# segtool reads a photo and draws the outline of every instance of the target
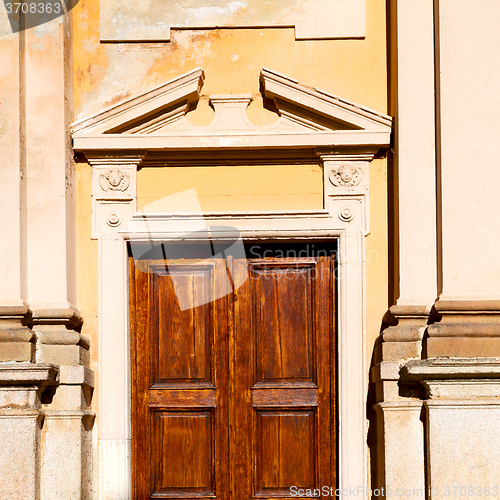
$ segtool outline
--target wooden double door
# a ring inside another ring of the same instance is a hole
[[[132,372],[132,436],[133,490],[135,499],[163,498],[243,500],[254,498],[293,498],[295,491],[336,485],[336,461],[334,287],[334,259],[330,247],[320,245],[301,253],[305,246],[255,245],[247,249],[247,260],[221,256],[206,260],[193,245],[168,260],[149,258],[136,262],[130,257],[131,344]],[[178,298],[183,294],[197,297],[198,306],[181,311]],[[243,285],[225,296],[228,280],[230,284],[245,281]]]

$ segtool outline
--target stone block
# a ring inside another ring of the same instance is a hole
[[[4,409],[7,408],[20,408],[27,407],[36,408],[38,405],[38,388],[33,386],[29,387],[17,386],[9,386],[5,387],[2,387],[0,391],[0,408]]]
[[[85,385],[90,387],[94,387],[94,372],[85,366],[63,365],[59,367],[59,384],[72,385],[78,384],[81,385]]]
[[[40,496],[38,448],[41,416],[39,411],[35,409],[0,409],[0,416],[0,463],[0,499],[28,499],[39,500]]]
[[[381,344],[381,356],[384,361],[398,361],[415,358],[420,358],[421,352],[421,341],[414,341],[412,342],[385,342]]]
[[[452,497],[455,490],[456,497],[467,498],[474,496],[494,495],[493,488],[500,488],[500,437],[500,400],[465,400],[461,401],[445,400],[431,400],[426,402],[428,434],[429,486],[432,492],[432,500]]]
[[[424,353],[426,358],[443,357],[500,357],[500,337],[439,337],[427,338],[424,345]]]
[[[389,490],[396,496],[396,490],[410,490],[414,498],[425,498],[424,433],[423,424],[421,420],[422,406],[422,401],[393,401],[380,403],[375,406],[377,413],[377,419],[381,428],[379,434],[381,438],[382,450],[378,450],[383,456],[382,465],[383,469],[384,485],[389,496]]]
[[[84,386],[80,385],[59,385],[56,389],[51,402],[49,406],[46,407],[52,410],[76,410],[87,409],[90,404],[90,397]]]
[[[21,326],[20,324],[13,321],[8,321],[4,319],[2,322],[2,328],[0,328],[0,362],[16,361],[33,361],[34,357],[35,349],[35,345],[31,342],[34,336],[33,331],[26,327]]]
[[[35,355],[35,345],[30,342],[0,342],[0,362],[6,362],[11,361],[20,362],[27,361],[29,362],[33,360]]]
[[[41,436],[43,443],[41,458],[41,500],[86,500],[92,498],[91,477],[91,443],[89,417],[85,412],[61,412],[47,411]]]
[[[37,361],[45,363],[52,363],[58,365],[88,365],[90,360],[89,351],[86,349],[78,345],[61,345],[39,344],[37,351]]]
[[[384,381],[376,383],[376,401],[388,401],[395,400],[399,399],[399,389],[397,381]]]

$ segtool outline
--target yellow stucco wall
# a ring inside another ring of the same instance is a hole
[[[207,125],[214,113],[208,105],[208,95],[226,93],[250,93],[255,97],[248,109],[249,118],[258,125],[270,123],[277,118],[275,114],[263,108],[259,90],[259,72],[264,66],[311,86],[387,114],[386,3],[381,0],[366,0],[366,39],[296,41],[292,28],[249,29],[173,30],[170,43],[99,43],[99,0],[81,0],[72,12],[74,97],[75,119],[84,118],[120,101],[152,88],[176,76],[199,66],[203,68],[206,77],[201,100],[196,110],[189,114],[189,120],[195,125]],[[183,188],[198,187],[203,210],[237,210],[316,209],[322,206],[321,172],[318,166],[294,166],[290,175],[282,176],[285,166],[243,167],[201,167],[191,169],[178,167],[141,169],[138,176],[139,203],[141,207]],[[387,211],[387,163],[385,159],[373,160],[370,169],[371,193],[371,233],[366,239],[367,279],[367,361],[369,365],[374,342],[380,330],[381,320],[388,306]],[[92,357],[95,369],[97,357],[97,243],[90,240],[91,205],[90,198],[90,167],[84,163],[77,163],[78,279],[78,304],[85,319],[84,332],[92,338]]]
[[[262,67],[266,67],[302,82],[381,112],[387,112],[386,49],[386,33],[385,2],[378,0],[366,0],[366,38],[357,40],[331,40],[295,41],[293,28],[258,29],[172,30],[170,43],[99,43],[99,0],[81,0],[72,11],[72,28],[74,43],[73,55],[75,95],[75,116],[81,118],[99,111],[106,107],[165,82],[165,81],[199,66],[203,68],[206,78],[202,95],[246,92],[259,96],[259,73]],[[258,99],[250,108],[257,108],[260,104]]]
[[[146,211],[189,211],[189,207],[177,206],[175,210],[168,206],[168,199],[163,201],[164,197],[195,188],[203,213],[220,211],[245,212],[299,210],[319,210],[323,208],[323,178],[321,166],[315,165],[276,165],[274,166],[255,166],[177,167],[161,168],[153,167],[141,169],[138,173],[137,187],[138,191],[138,209]],[[145,207],[154,202],[154,208],[145,209]]]

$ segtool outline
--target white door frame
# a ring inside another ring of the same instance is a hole
[[[199,230],[200,216],[185,214],[151,214],[135,213],[137,156],[112,160],[108,157],[89,159],[93,166],[93,231],[99,247],[99,367],[98,372],[99,396],[98,420],[99,472],[99,499],[131,499],[131,426],[130,341],[127,242],[149,242],[175,241],[186,237],[186,233]],[[367,493],[367,423],[365,415],[366,391],[365,312],[366,308],[365,285],[365,257],[364,238],[368,231],[368,162],[366,158],[355,164],[364,171],[363,181],[354,188],[335,186],[330,180],[330,172],[338,168],[337,161],[324,157],[325,201],[326,210],[314,212],[289,212],[277,214],[228,214],[204,214],[204,220],[207,225],[226,225],[238,228],[244,240],[261,241],[315,241],[338,241],[338,302],[337,307],[338,348],[339,484],[346,498],[349,488],[363,487]],[[127,186],[123,191],[106,190],[102,174],[114,169],[128,175]]]

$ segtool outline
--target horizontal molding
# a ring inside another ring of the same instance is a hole
[[[382,334],[382,338],[384,342],[404,342],[421,341],[423,337],[424,331],[424,327],[418,326],[397,326],[393,327],[390,327],[384,330]]]
[[[254,389],[252,391],[252,405],[255,407],[307,407],[318,406],[318,397],[316,389]]]
[[[352,131],[324,131],[304,133],[287,133],[273,134],[268,132],[256,133],[241,133],[230,131],[230,134],[170,135],[159,136],[132,134],[110,134],[91,136],[74,136],[74,151],[81,151],[102,150],[100,151],[119,150],[134,151],[138,150],[159,151],[167,149],[171,151],[179,150],[200,151],[212,150],[239,149],[243,151],[254,149],[309,148],[339,146],[356,146],[360,148],[374,150],[373,155],[379,150],[390,145],[390,131],[375,131],[356,130]]]
[[[416,411],[421,412],[423,406],[423,402],[419,400],[396,400],[394,401],[385,401],[377,403],[374,406],[375,410],[390,411]]]
[[[474,314],[479,313],[498,313],[500,316],[500,300],[437,300],[434,307],[438,313],[455,313],[453,312]]]
[[[407,362],[401,369],[401,379],[418,381],[431,380],[462,379],[495,378],[500,378],[500,363],[497,358],[433,358],[425,360],[412,360]]]
[[[55,331],[51,332],[43,331],[39,333],[38,337],[38,341],[40,344],[57,345],[78,345],[88,350],[90,347],[90,340],[85,336],[73,330],[63,330],[61,331]]]
[[[465,323],[447,323],[443,324],[437,323],[427,326],[427,332],[429,337],[500,337],[500,316],[498,323],[473,323],[469,324]]]
[[[500,410],[500,399],[489,398],[482,398],[484,399],[466,400],[455,399],[431,400],[424,401],[424,405],[429,409],[451,409],[455,408],[461,410],[468,408],[466,407],[476,410],[480,407],[480,409],[489,409]]]
[[[83,318],[80,312],[76,307],[69,305],[69,307],[60,308],[54,307],[55,308],[47,307],[35,307],[31,306],[30,309],[31,321],[33,325],[40,325],[63,324],[69,327],[78,328],[83,324]]]
[[[186,409],[193,408],[209,408],[216,407],[216,393],[215,389],[205,389],[200,390],[196,389],[188,390],[178,390],[174,389],[170,390],[166,389],[162,390],[155,390],[153,389],[149,391],[149,403],[150,407],[160,408],[164,407],[169,408],[182,408]]]
[[[425,318],[429,316],[432,306],[433,305],[401,305],[397,304],[390,307],[389,310],[390,313],[397,318],[406,317]]]
[[[57,384],[58,367],[51,364],[27,364],[7,363],[0,365],[0,385],[50,385]]]
[[[45,419],[60,419],[66,421],[70,420],[74,420],[95,419],[95,413],[91,411],[87,410],[44,410],[43,415]]]
[[[29,311],[29,307],[25,304],[26,305],[18,306],[1,306],[0,304],[0,319],[3,317],[13,318],[14,317],[24,316]]]
[[[26,327],[19,325],[19,328],[11,328],[13,327],[5,328],[0,328],[0,342],[30,342],[33,338],[35,334],[32,330]]]

